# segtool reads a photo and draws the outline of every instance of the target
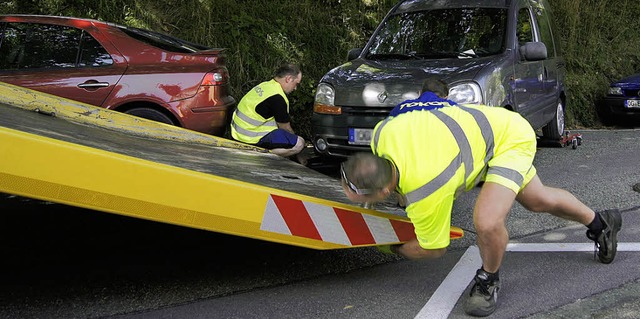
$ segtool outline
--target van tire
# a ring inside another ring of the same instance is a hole
[[[565,130],[565,119],[564,106],[561,100],[558,100],[556,108],[556,112],[554,118],[542,128],[543,138],[551,140],[560,140]]]
[[[155,121],[171,125],[175,125],[174,121],[166,115],[161,112],[151,108],[143,107],[139,107],[137,108],[133,108],[126,111],[124,113],[135,116]]]

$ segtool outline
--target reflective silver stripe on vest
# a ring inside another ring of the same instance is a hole
[[[486,148],[485,161],[485,165],[493,157],[494,153],[494,137],[493,130],[488,120],[484,114],[479,110],[462,106],[459,106],[459,108],[466,111],[470,113],[479,126],[485,142]]]
[[[427,197],[444,185],[454,176],[461,162],[465,164],[465,175],[464,182],[456,191],[456,196],[465,190],[467,180],[473,171],[473,157],[471,148],[468,139],[466,135],[458,123],[450,117],[439,110],[433,110],[433,114],[441,120],[448,128],[454,136],[458,145],[460,152],[452,162],[436,179],[441,181],[437,183],[441,185],[437,188],[432,188],[437,184],[431,185],[433,180],[406,195],[408,200],[407,205],[421,200]],[[494,136],[492,128],[486,116],[477,110],[459,106],[459,108],[471,114],[479,127],[485,143],[486,151],[484,162],[485,168],[494,153]],[[443,181],[439,178],[447,176],[447,180]],[[478,182],[481,175],[479,175],[474,183]],[[451,165],[457,161],[459,165]]]
[[[277,125],[274,121],[270,121],[264,122],[256,120],[252,118],[251,118],[237,109],[235,111],[237,117],[246,122],[252,125],[257,126],[273,127],[277,127]]]
[[[407,201],[406,204],[407,206],[411,204],[419,201],[433,193],[439,189],[447,183],[454,176],[457,169],[462,163],[460,153],[459,153],[443,171],[435,178],[431,180],[424,185],[413,191],[406,194],[405,197]]]
[[[238,125],[236,124],[238,123],[233,122],[232,125],[237,132],[243,135],[251,137],[263,137],[269,133],[271,132],[260,132],[250,131],[243,128]]]
[[[456,194],[462,192],[466,187],[466,182],[473,171],[473,157],[470,144],[466,135],[458,123],[449,116],[439,110],[433,110],[432,113],[446,125],[453,135],[457,143],[460,150],[458,154],[445,169],[434,179],[413,191],[406,194],[407,205],[417,202],[429,196],[447,183],[455,174],[461,164],[465,163],[465,183],[456,190]],[[494,155],[494,136],[492,128],[486,116],[480,110],[457,106],[461,109],[469,113],[473,117],[480,129],[485,143],[486,149],[484,161],[485,169],[488,162]],[[390,119],[388,117],[380,126],[374,137],[374,153],[377,153],[377,145],[379,141],[379,136],[382,129]],[[482,175],[479,175],[475,183],[479,181]]]
[[[380,125],[375,133],[374,137],[373,138],[374,143],[373,152],[375,155],[379,155],[377,154],[377,150],[379,139],[379,137],[383,128],[388,122],[388,121],[393,118],[387,117]]]
[[[479,110],[463,106],[459,106],[459,108],[466,111],[471,114],[474,119],[477,123],[480,128],[485,144],[486,149],[484,161],[484,167],[473,183],[474,186],[479,183],[487,169],[487,165],[490,159],[493,158],[494,152],[494,137],[493,130],[488,120],[484,114]]]
[[[490,167],[487,172],[487,174],[497,175],[508,179],[514,182],[518,185],[521,186],[524,180],[524,177],[517,171],[509,168],[501,167],[497,167],[493,166],[495,167]]]
[[[458,145],[460,152],[458,156],[461,156],[462,163],[464,163],[465,167],[465,173],[464,180],[466,181],[473,171],[473,159],[471,147],[468,139],[460,125],[452,118],[439,110],[435,110],[431,112],[445,124],[453,135]]]

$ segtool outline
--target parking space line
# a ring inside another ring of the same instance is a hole
[[[594,252],[594,243],[510,243],[507,247],[507,251],[518,252]],[[618,243],[617,251],[640,251],[640,243]]]
[[[471,281],[475,272],[481,265],[481,261],[478,246],[470,246],[465,252],[425,305],[416,316],[415,319],[422,319],[426,318],[433,319],[447,319],[451,312]],[[594,243],[509,243],[506,250],[512,252],[594,252]],[[636,252],[640,251],[640,243],[618,243],[617,252]]]
[[[479,250],[476,246],[470,246],[465,252],[457,263],[415,318],[420,319],[424,318],[437,319],[441,318],[446,319],[457,302],[460,296],[464,291],[470,282],[471,275],[481,266],[481,260]]]

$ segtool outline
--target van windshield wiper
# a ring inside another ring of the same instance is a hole
[[[424,59],[424,58],[415,54],[415,52],[409,52],[407,53],[387,53],[369,54],[366,58],[373,60],[398,60],[419,59]]]
[[[468,50],[461,52],[451,51],[443,52],[439,52],[444,56],[454,58],[454,57],[461,58],[475,58],[480,57],[472,50]]]
[[[473,49],[468,49],[470,50],[461,51],[463,52],[458,52],[458,57],[461,58],[475,58],[479,57],[474,51]]]

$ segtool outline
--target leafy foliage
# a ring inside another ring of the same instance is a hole
[[[567,79],[567,85],[569,90],[567,108],[567,115],[570,125],[575,126],[593,127],[600,125],[594,108],[594,102],[599,98],[605,96],[609,83],[640,71],[640,24],[635,23],[635,14],[640,8],[640,2],[633,0],[589,0],[573,1],[567,0],[559,1],[550,1],[555,14],[557,29],[560,33],[568,70]]]
[[[275,69],[281,62],[290,61],[300,64],[303,71],[303,82],[290,97],[294,126],[301,135],[309,138],[311,110],[316,86],[322,75],[332,68],[344,62],[349,49],[362,46],[388,11],[395,4],[396,0],[144,0],[0,0],[0,13],[28,13],[85,17],[160,31],[208,46],[226,48],[227,66],[232,77],[232,94],[238,99],[256,84],[272,77]],[[567,117],[569,126],[593,127],[599,124],[594,107],[595,100],[604,95],[610,82],[636,72],[640,62],[640,25],[634,23],[634,12],[640,12],[640,2],[633,0],[551,0],[568,68],[567,83],[569,94]]]

